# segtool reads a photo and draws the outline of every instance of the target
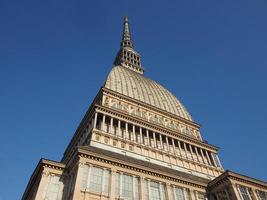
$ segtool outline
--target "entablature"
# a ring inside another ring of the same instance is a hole
[[[97,129],[93,129],[93,134],[89,146],[92,142],[98,142],[102,143],[106,145],[112,146],[124,152],[134,153],[139,156],[136,157],[143,156],[148,160],[156,158],[157,161],[164,160],[163,158],[170,158],[179,159],[179,161],[188,163],[204,167],[216,172],[216,174],[208,175],[210,177],[218,176],[216,175],[221,173],[225,171],[219,166],[214,166],[207,162],[207,157],[205,157],[206,160],[197,153],[194,153],[188,154],[188,152],[177,148],[173,148],[173,146],[169,147],[169,152],[164,149],[157,148],[157,145],[153,146],[145,144],[139,143],[130,139],[126,139],[117,136]],[[177,165],[168,162],[168,166],[172,166]],[[118,145],[119,142],[122,145]],[[160,155],[159,157],[155,155]],[[116,141],[116,144],[113,143]],[[150,156],[153,154],[154,156]],[[208,174],[202,173],[206,175]]]
[[[103,94],[107,95],[111,95],[120,99],[121,100],[125,100],[129,102],[131,102],[136,105],[143,107],[144,109],[151,110],[158,113],[161,113],[161,115],[167,116],[172,119],[176,119],[177,120],[185,123],[191,126],[199,129],[201,126],[201,125],[197,123],[183,118],[176,115],[163,110],[156,107],[143,102],[137,100],[127,96],[114,91],[106,88],[102,86]]]
[[[206,143],[202,141],[196,139],[192,137],[187,136],[183,134],[180,134],[172,130],[166,128],[162,126],[156,124],[150,123],[134,116],[128,114],[122,111],[105,106],[98,105],[94,105],[96,106],[96,112],[98,112],[109,115],[116,116],[116,118],[123,120],[125,120],[131,123],[139,126],[148,127],[150,130],[160,132],[165,134],[165,135],[174,137],[184,142],[189,142],[199,147],[210,151],[214,153],[217,153],[219,148],[215,146]]]
[[[102,162],[107,163],[113,166],[118,166],[140,172],[146,174],[151,175],[162,178],[166,180],[169,180],[200,188],[206,189],[209,180],[195,176],[186,174],[169,168],[163,167],[142,161],[129,157],[118,154],[94,147],[88,146],[82,146],[78,148],[78,155],[89,159],[96,160]]]
[[[193,137],[199,140],[202,140],[201,135],[199,131],[199,128],[190,124],[184,122],[175,118],[169,116],[161,112],[156,111],[152,109],[147,108],[142,105],[124,99],[104,92],[103,96],[102,97],[102,105],[105,106],[117,109],[127,113],[130,115],[140,118],[149,122],[169,129],[174,130],[182,134],[187,135],[191,137]]]

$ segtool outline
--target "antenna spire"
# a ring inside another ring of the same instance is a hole
[[[124,19],[123,35],[122,38],[121,47],[129,47],[133,48],[133,42],[131,38],[130,28],[129,25],[129,21],[127,16],[125,16]]]
[[[143,74],[144,72],[144,70],[142,66],[141,65],[141,57],[139,53],[134,50],[133,43],[131,36],[129,25],[128,17],[126,15],[124,18],[124,22],[122,39],[119,52],[117,54],[116,58],[114,62],[114,65],[119,65],[125,67],[138,73]]]

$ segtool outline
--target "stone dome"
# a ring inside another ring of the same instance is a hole
[[[110,72],[104,85],[104,87],[111,90],[145,103],[178,116],[187,120],[193,121],[192,118],[186,109],[174,95],[162,86],[154,81],[148,78],[141,74],[134,71],[123,66],[115,66]]]

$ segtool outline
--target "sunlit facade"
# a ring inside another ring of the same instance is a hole
[[[206,199],[221,200],[267,200],[267,183],[229,171],[225,171],[218,156],[218,147],[205,142],[201,136],[200,125],[192,119],[191,115],[179,100],[170,92],[158,83],[145,76],[140,54],[135,50],[129,28],[127,16],[124,21],[123,35],[119,51],[115,59],[114,64],[106,80],[83,118],[65,151],[62,160],[58,162],[44,159],[40,160],[28,184],[22,199],[27,200],[72,200],[120,200],[202,200]]]

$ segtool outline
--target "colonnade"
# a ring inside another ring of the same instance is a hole
[[[100,113],[95,112],[94,120],[94,128],[123,139],[153,148],[159,150],[179,156],[186,158],[186,159],[216,167],[222,168],[221,164],[217,155],[209,150],[202,148],[183,141],[181,141],[174,137],[168,136],[164,134],[150,130],[144,127],[135,125],[131,123]]]

